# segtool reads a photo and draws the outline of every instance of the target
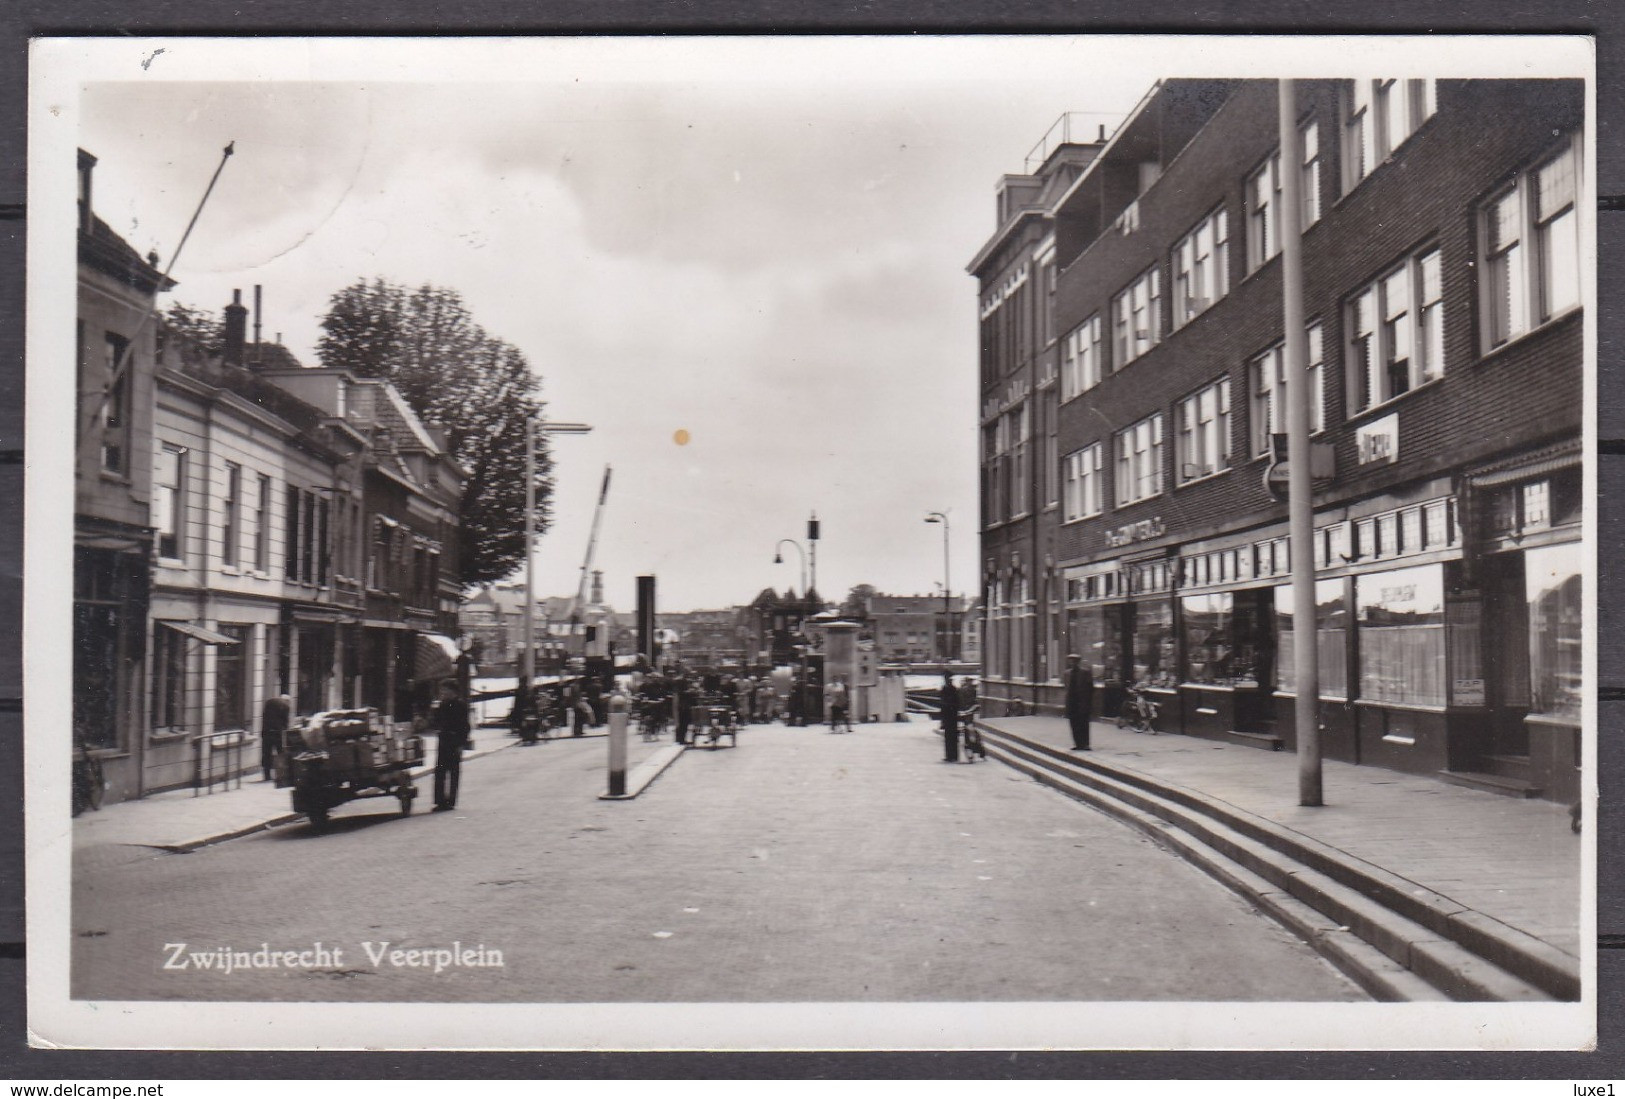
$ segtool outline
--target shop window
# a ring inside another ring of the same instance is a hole
[[[1287,420],[1284,351],[1279,343],[1252,361],[1252,409],[1253,453],[1261,457],[1272,453],[1272,436],[1287,433]],[[1307,327],[1307,352],[1305,365],[1310,387],[1310,432],[1317,433],[1324,429],[1325,417],[1322,325],[1316,321]]]
[[[1320,697],[1343,699],[1348,697],[1347,659],[1348,655],[1348,618],[1341,580],[1322,580],[1315,583],[1317,664]],[[1277,637],[1276,680],[1279,690],[1290,693],[1296,691],[1295,644],[1292,588],[1284,585],[1275,589],[1274,604]]]
[[[1161,339],[1161,310],[1162,302],[1159,269],[1153,266],[1112,299],[1111,309],[1113,340],[1113,370],[1120,370],[1155,346]]]
[[[1440,252],[1436,247],[1415,254],[1356,293],[1348,302],[1347,314],[1349,381],[1354,390],[1350,406],[1357,412],[1379,405],[1442,375],[1444,368],[1442,282]]]
[[[1557,152],[1535,168],[1520,175],[1487,203],[1479,218],[1483,342],[1490,350],[1580,305],[1580,243],[1577,198],[1581,160],[1581,133],[1570,134]]]
[[[1153,497],[1162,493],[1162,461],[1163,427],[1162,415],[1157,413],[1116,435],[1116,505],[1121,506]]]
[[[179,561],[184,559],[186,454],[184,448],[166,443],[160,447],[156,456],[153,483],[153,516],[156,529],[158,555],[162,560]]]
[[[1103,349],[1101,316],[1097,313],[1066,335],[1062,344],[1061,357],[1061,401],[1068,401],[1098,385],[1102,376]]]
[[[1436,111],[1436,83],[1429,79],[1378,79],[1350,81],[1343,89],[1341,109],[1343,124],[1343,190],[1347,193],[1384,161]]]
[[[1361,575],[1356,582],[1356,609],[1359,632],[1360,696],[1370,700],[1418,705],[1439,706],[1446,705],[1445,631],[1443,569],[1439,564]]]
[[[156,621],[153,630],[152,687],[151,697],[152,727],[155,732],[177,731],[186,728],[186,694],[189,665],[188,637],[177,629],[168,628],[164,622]]]
[[[1185,596],[1182,605],[1186,656],[1185,682],[1229,686],[1257,684],[1258,672],[1256,601],[1246,592],[1237,607],[1237,598],[1232,592]]]
[[[1582,635],[1583,613],[1582,554],[1578,544],[1571,543],[1525,551],[1526,593],[1529,617],[1530,713],[1577,724],[1581,715],[1583,672]]]
[[[1228,468],[1230,452],[1230,387],[1228,378],[1224,378],[1181,401],[1177,407],[1178,431],[1176,446],[1180,484],[1206,477]]]
[[[1132,653],[1132,675],[1134,681],[1154,687],[1172,687],[1177,684],[1176,643],[1173,627],[1172,605],[1168,600],[1144,601],[1134,605],[1134,627]]]
[[[220,644],[215,646],[215,706],[214,729],[220,731],[245,729],[250,726],[249,703],[250,696],[248,639],[250,626],[221,624],[215,631],[234,640],[235,644]]]
[[[1067,651],[1081,655],[1084,666],[1090,669],[1098,684],[1120,680],[1123,674],[1122,617],[1125,608],[1121,605],[1073,608],[1069,615],[1067,630]]]
[[[1204,311],[1227,293],[1229,286],[1228,213],[1221,207],[1210,214],[1174,246],[1172,254],[1173,289],[1173,327],[1177,329]]]

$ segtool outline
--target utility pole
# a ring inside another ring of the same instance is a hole
[[[535,626],[534,621],[534,583],[536,436],[538,432],[545,434],[584,434],[593,430],[589,425],[577,423],[538,422],[533,412],[526,415],[525,465],[524,586],[521,665],[518,696],[531,705],[531,686],[534,675]]]
[[[944,513],[932,511],[924,521],[928,523],[940,523],[943,527],[944,579],[943,584],[944,602],[942,656],[945,665],[954,659],[954,638],[951,587],[950,554],[950,528],[948,516]]]
[[[1310,397],[1306,372],[1307,346],[1303,301],[1302,218],[1302,152],[1294,80],[1279,80],[1279,106],[1281,203],[1279,213],[1282,259],[1285,397],[1287,402],[1289,534],[1293,615],[1295,721],[1299,779],[1299,804],[1308,807],[1323,806],[1322,757],[1319,730],[1318,635],[1310,448]]]

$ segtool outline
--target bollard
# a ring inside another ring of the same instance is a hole
[[[629,706],[627,697],[618,687],[608,700],[609,751],[608,758],[608,796],[613,797],[625,797],[626,789],[627,734],[629,720]]]

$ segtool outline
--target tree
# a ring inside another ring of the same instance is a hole
[[[841,607],[841,613],[847,617],[862,618],[867,616],[868,601],[876,595],[878,591],[870,584],[859,584],[851,588]]]
[[[207,355],[218,356],[224,352],[224,324],[218,313],[173,301],[159,318],[158,328],[160,339],[166,339],[173,334],[193,344]]]
[[[506,577],[524,557],[524,455],[526,422],[543,411],[538,381],[520,350],[488,334],[476,323],[456,290],[428,285],[411,290],[378,278],[361,280],[335,293],[321,322],[323,333],[316,347],[321,364],[392,382],[420,418],[446,430],[449,452],[468,474],[461,516],[461,580],[468,585],[486,583]],[[536,529],[545,529],[550,514],[551,466],[544,436],[537,439]]]

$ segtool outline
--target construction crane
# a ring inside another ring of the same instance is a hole
[[[582,611],[586,601],[590,572],[612,475],[612,466],[606,465],[592,524],[588,543],[570,616],[572,639],[579,633]],[[583,642],[583,655],[585,655],[585,642]]]

